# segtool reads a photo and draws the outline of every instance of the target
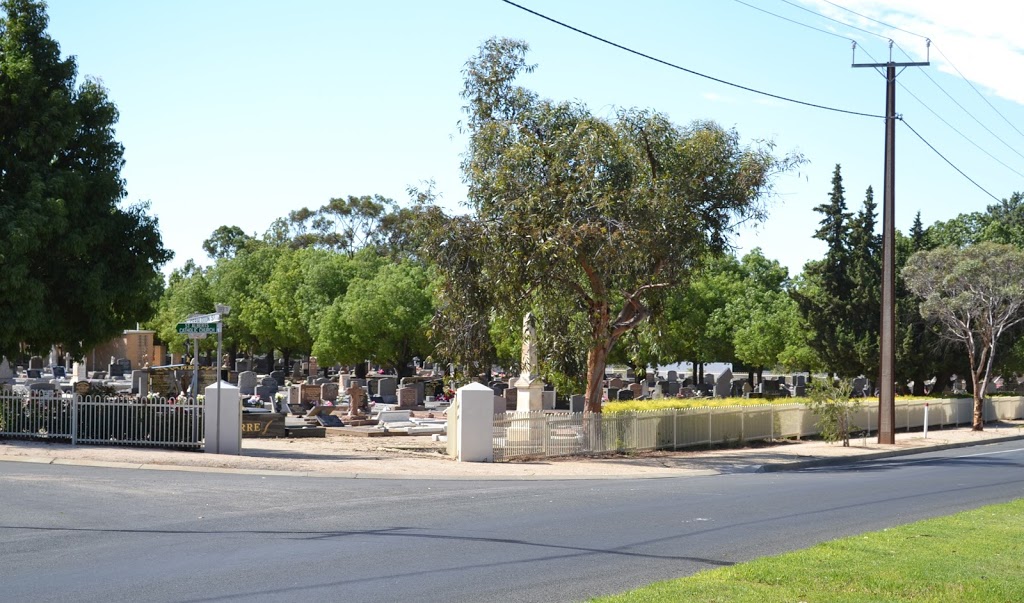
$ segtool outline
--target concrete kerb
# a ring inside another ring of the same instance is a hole
[[[718,475],[720,471],[709,469],[682,469],[668,470],[656,474],[634,475],[627,473],[595,475],[517,475],[513,476],[459,475],[402,475],[362,472],[287,471],[276,470],[175,465],[53,458],[7,455],[0,455],[0,462],[24,463],[140,470],[271,476],[348,479],[452,481],[580,481],[584,480],[597,481],[625,479],[664,479]]]
[[[325,470],[228,467],[158,463],[141,459],[134,461],[121,461],[97,459],[78,459],[33,455],[0,454],[0,462],[10,462],[168,471],[201,472],[205,473],[349,479],[459,481],[565,481],[624,479],[661,479],[718,475],[726,472],[763,473],[845,465],[874,460],[994,443],[1024,440],[1024,433],[975,440],[935,443],[891,450],[852,453],[838,456],[807,458],[758,464],[756,451],[724,470],[717,466],[715,456],[689,460],[691,465],[637,473],[617,467],[608,473],[573,474],[572,463],[566,463],[564,470],[556,473],[534,474],[521,465],[507,464],[518,469],[518,473],[514,475],[435,472],[377,472],[360,467],[350,471]]]
[[[844,456],[812,459],[808,460],[777,463],[769,463],[759,466],[755,472],[762,473],[777,472],[810,468],[848,465],[861,462],[931,452],[982,445],[1024,440],[1024,435],[1014,435],[987,439],[979,441],[957,442],[918,447],[909,449],[894,450]]]

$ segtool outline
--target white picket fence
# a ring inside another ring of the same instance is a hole
[[[661,450],[811,436],[818,433],[815,416],[802,403],[774,405],[706,407],[609,414],[536,412],[495,414],[493,425],[494,460],[498,461],[521,457],[549,457],[570,455]],[[907,431],[923,427],[926,405],[929,428],[971,424],[973,414],[973,402],[970,398],[896,401],[895,429]],[[985,399],[985,421],[1024,418],[1024,397],[1001,397]],[[865,433],[875,432],[879,415],[877,400],[867,399],[859,409],[851,414],[851,424]]]
[[[166,398],[123,396],[85,396],[44,391],[27,393],[7,391],[0,393],[0,438],[67,441],[73,444],[97,444],[199,449],[203,448],[203,423],[204,405],[189,398]]]

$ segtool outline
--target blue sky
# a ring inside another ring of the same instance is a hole
[[[121,112],[117,134],[125,149],[128,203],[149,199],[177,268],[190,258],[208,264],[200,243],[219,225],[236,225],[261,235],[273,220],[301,207],[317,208],[332,197],[380,193],[404,204],[407,188],[433,179],[446,207],[459,212],[466,193],[458,166],[466,138],[458,132],[462,65],[489,36],[509,36],[528,41],[537,70],[521,82],[548,98],[580,100],[598,115],[612,116],[619,107],[650,107],[681,124],[707,118],[736,129],[745,141],[771,140],[780,152],[801,152],[808,161],[798,172],[776,179],[768,220],[733,239],[742,252],[758,246],[796,273],[825,250],[812,236],[819,217],[811,208],[827,200],[834,164],[842,164],[848,206],[858,209],[869,184],[882,202],[884,121],[819,110],[767,98],[674,70],[584,37],[496,0],[333,2],[326,0],[225,0],[213,1],[49,0],[50,33],[78,62],[80,75],[100,77]],[[742,85],[810,102],[872,114],[884,114],[885,79],[872,69],[851,69],[851,37],[859,41],[857,61],[888,60],[888,36],[917,60],[925,58],[925,40],[861,18],[821,0],[744,0],[757,8],[837,34],[831,35],[785,21],[733,0],[523,1],[519,3],[579,28],[681,66]],[[1024,189],[1024,117],[1024,46],[1016,29],[1024,20],[1024,8],[1015,3],[977,0],[970,7],[924,0],[837,0],[836,4],[934,40],[931,68],[909,68],[900,75],[896,109],[916,131],[985,189],[1001,199]],[[897,129],[896,226],[906,232],[918,210],[926,224],[983,208],[994,200],[962,177],[901,124]],[[979,94],[945,62],[936,47],[971,81]],[[818,15],[827,15],[867,31],[853,30]],[[931,111],[963,133],[957,134]]]

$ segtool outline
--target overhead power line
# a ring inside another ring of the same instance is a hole
[[[822,0],[832,6],[867,20],[878,24],[890,29],[923,39],[928,40],[935,49],[943,58],[983,101],[1013,129],[1020,135],[1024,137],[1024,133],[1019,129],[985,97],[942,50],[938,45],[928,37],[887,23],[860,13],[829,0]],[[788,0],[781,0],[791,4]]]
[[[808,12],[816,16],[839,24],[845,27],[852,29],[877,37],[887,40],[890,38],[889,37],[875,32],[858,27],[837,19],[828,16],[808,8],[795,3],[789,0],[779,0],[801,10]]]
[[[828,4],[862,18],[884,26],[885,27],[927,40],[928,37],[903,29],[862,14],[828,0],[823,0]]]
[[[699,72],[644,53],[588,32],[533,10],[509,0],[501,0],[502,2],[550,22],[605,44],[635,55],[680,71],[732,87],[775,99],[810,107],[839,113],[879,119],[884,119],[884,116],[843,109],[800,100],[771,93],[735,83]]]
[[[908,128],[913,133],[927,146],[955,170],[961,174],[966,179],[979,189],[992,198],[997,202],[1001,200],[971,178],[952,162],[947,158],[913,128],[901,115],[897,118],[904,123]]]
[[[741,0],[733,0],[736,2],[752,9],[803,27],[817,31],[821,33],[835,37],[852,42],[856,42],[853,39],[835,32],[813,26],[778,14]]]
[[[907,87],[900,82],[897,82],[899,86],[939,120],[963,138],[969,143],[995,161],[1009,170],[1021,177],[1024,178],[1024,174],[999,159],[987,151],[966,135],[942,117]]]

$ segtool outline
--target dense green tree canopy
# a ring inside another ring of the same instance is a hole
[[[164,281],[159,269],[172,255],[163,246],[155,218],[148,216],[145,203],[125,208],[120,205],[125,193],[121,172],[124,151],[113,135],[118,112],[97,80],[78,81],[74,57],[62,58],[58,43],[46,34],[48,20],[43,2],[32,0],[4,0],[0,34],[0,317],[0,354],[14,355],[22,343],[39,350],[58,343],[75,356],[153,314]]]
[[[763,217],[762,197],[769,191],[772,175],[791,166],[795,159],[775,157],[770,147],[743,147],[737,133],[704,121],[680,128],[663,115],[649,110],[620,110],[613,119],[598,118],[580,103],[547,101],[515,83],[516,76],[531,69],[525,61],[526,43],[492,38],[466,66],[463,96],[470,142],[462,167],[474,216],[450,223],[450,235],[432,254],[443,272],[446,291],[461,290],[473,279],[491,306],[504,313],[523,315],[528,306],[566,303],[587,318],[588,332],[579,345],[588,350],[587,408],[600,411],[600,384],[609,352],[623,335],[657,312],[664,290],[684,282],[707,256],[723,250],[736,223]],[[566,317],[537,311],[553,319],[540,325],[540,330],[558,330],[571,322]],[[466,271],[466,258],[471,258],[475,269]]]
[[[355,278],[349,285],[347,293],[325,310],[313,352],[325,363],[339,362],[355,364],[368,360],[395,368],[400,376],[411,374],[409,365],[415,356],[428,356],[430,348],[427,337],[430,318],[433,313],[432,287],[425,269],[413,262],[401,262],[396,264],[384,264],[372,278]]]

